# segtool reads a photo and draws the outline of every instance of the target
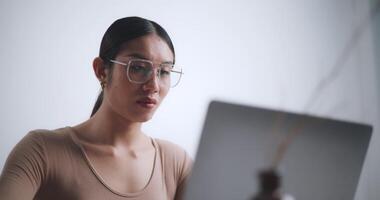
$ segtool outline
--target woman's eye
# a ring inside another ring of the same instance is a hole
[[[140,65],[131,65],[130,68],[131,72],[137,72],[135,73],[141,72],[145,72],[145,67]]]
[[[161,68],[160,73],[161,77],[163,75],[170,75],[171,71],[170,70],[162,69]]]

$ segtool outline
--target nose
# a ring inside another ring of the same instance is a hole
[[[147,82],[143,84],[143,88],[144,90],[149,92],[152,93],[157,93],[159,90],[159,81],[158,72],[159,74],[158,70],[153,70],[154,72],[150,78]]]

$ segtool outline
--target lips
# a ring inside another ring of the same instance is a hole
[[[137,103],[141,106],[145,108],[152,108],[157,104],[157,100],[149,97],[144,97],[146,98],[142,98],[136,101],[136,103]]]

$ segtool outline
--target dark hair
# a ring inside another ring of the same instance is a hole
[[[115,58],[119,51],[121,47],[124,43],[139,37],[147,35],[152,33],[157,35],[165,41],[168,45],[172,52],[175,58],[174,47],[170,38],[166,31],[158,24],[156,22],[139,17],[126,17],[117,20],[111,24],[111,25],[106,31],[103,37],[101,42],[99,56],[103,61],[106,67],[112,71],[112,65],[110,62],[110,60]],[[91,114],[92,117],[97,111],[101,105],[103,100],[103,91],[101,91],[97,99]],[[108,83],[111,79],[111,76],[108,76]],[[110,75],[111,73],[107,73]],[[175,62],[175,60],[172,61]]]

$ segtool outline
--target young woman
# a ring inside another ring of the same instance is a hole
[[[102,89],[89,120],[72,127],[66,127],[55,130],[36,130],[29,133],[20,141],[9,155],[0,178],[0,199],[5,200],[53,200],[123,200],[127,199],[140,200],[180,199],[183,191],[186,180],[190,172],[192,161],[184,150],[175,144],[159,139],[152,139],[141,131],[142,123],[151,119],[155,111],[168,93],[169,89],[177,84],[182,74],[182,70],[175,66],[175,54],[173,45],[166,31],[159,25],[152,21],[137,17],[127,17],[115,21],[108,29],[102,39],[99,56],[93,60],[93,69]]]

